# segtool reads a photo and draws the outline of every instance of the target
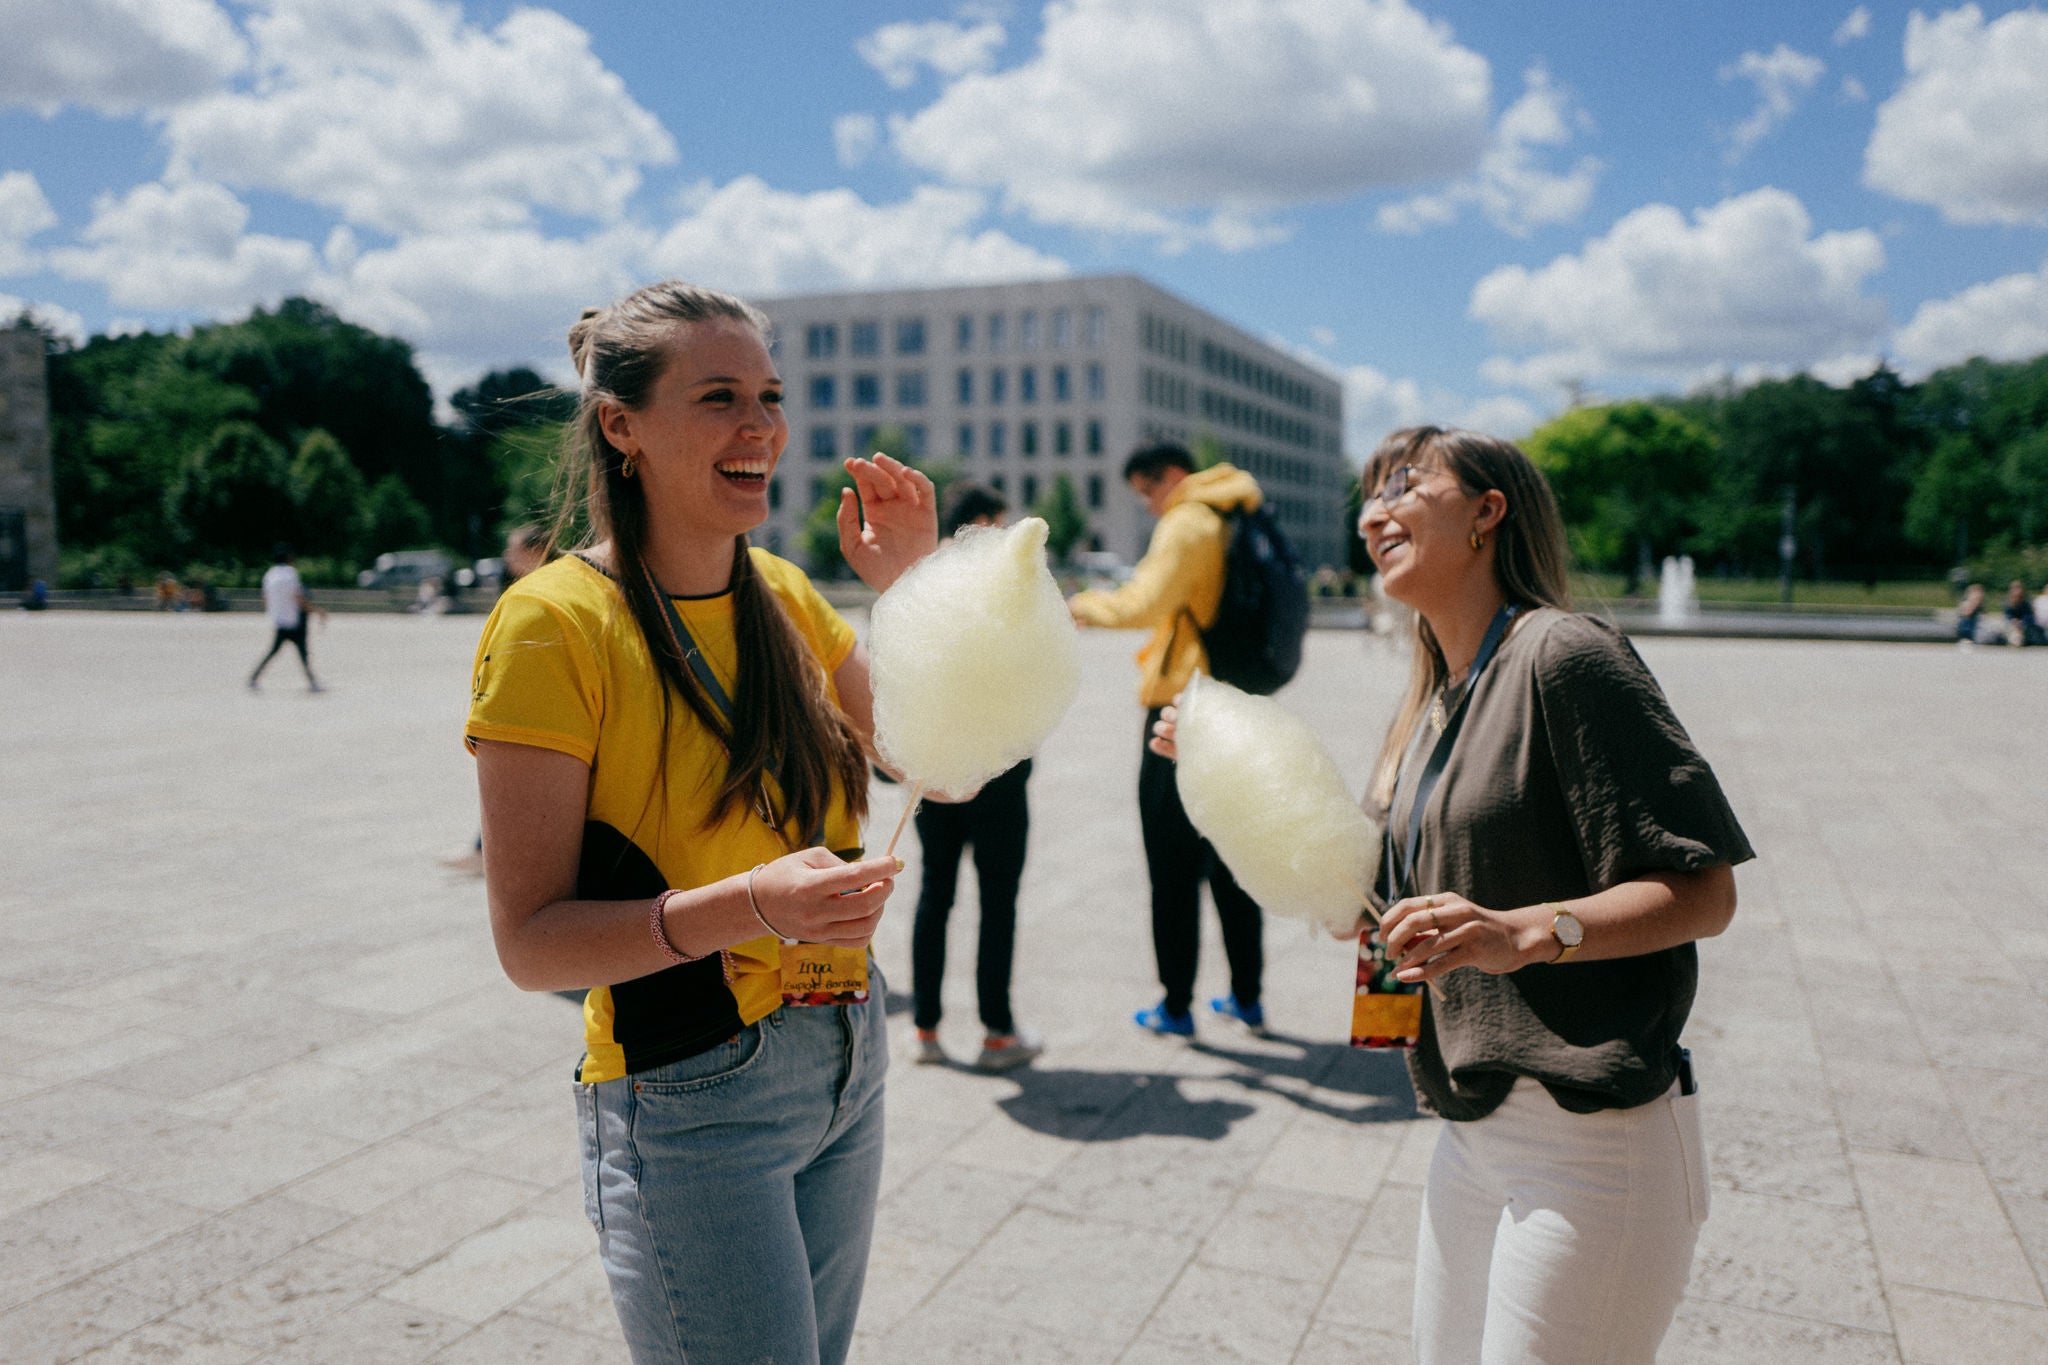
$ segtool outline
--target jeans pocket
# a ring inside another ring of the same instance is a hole
[[[1700,1122],[1698,1094],[1674,1094],[1669,1097],[1670,1110],[1676,1130],[1688,1188],[1691,1215],[1696,1226],[1705,1224],[1710,1208],[1710,1190]]]
[[[766,1050],[768,1030],[761,1022],[744,1027],[731,1038],[703,1052],[635,1074],[630,1078],[635,1095],[655,1096],[691,1094],[725,1084],[743,1075],[758,1062]]]
[[[595,1085],[579,1083],[575,1086],[585,1215],[595,1230],[602,1234],[604,1228],[600,1194],[600,1150],[597,1127],[598,1123]]]

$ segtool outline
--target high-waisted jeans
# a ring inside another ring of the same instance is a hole
[[[871,966],[872,998],[860,1005],[784,1007],[706,1053],[626,1077],[576,1088],[582,1133],[586,1212],[597,1229],[614,1303],[635,1365],[708,1365],[773,1361],[780,1365],[838,1365],[848,1354],[866,1272],[881,1170],[887,1048],[883,983]]]
[[[1434,1153],[1425,1193],[1415,1287],[1413,1334],[1415,1358],[1424,1365],[1649,1365],[1684,1292],[1696,1241],[1709,1205],[1696,1096],[1673,1091],[1641,1107],[1577,1115],[1559,1107],[1542,1086],[1525,1078],[1495,1112],[1478,1121],[1445,1123]]]

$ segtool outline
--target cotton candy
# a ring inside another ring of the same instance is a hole
[[[877,600],[871,612],[869,642],[877,747],[894,768],[938,795],[963,796],[1035,752],[1077,696],[1081,679],[1076,630],[1046,561],[1047,522],[1029,516],[1006,528],[968,527],[908,571]]]
[[[1283,706],[1198,674],[1181,697],[1175,733],[1177,782],[1185,810],[1197,830],[1210,842],[1242,888],[1267,911],[1341,930],[1355,923],[1380,862],[1380,829],[1348,794],[1341,772],[1310,728]]]

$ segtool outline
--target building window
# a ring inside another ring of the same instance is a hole
[[[1000,352],[1006,347],[1006,317],[1000,313],[991,313],[987,319],[986,332],[988,348],[991,352]]]
[[[1038,500],[1038,483],[1035,475],[1025,475],[1022,480],[1023,500],[1027,510]]]
[[[898,406],[918,407],[926,404],[926,376],[924,371],[905,371],[897,373],[895,396]]]
[[[1072,445],[1070,423],[1061,420],[1054,425],[1054,454],[1065,456],[1071,453]]]
[[[989,427],[989,454],[991,458],[1002,458],[1006,452],[1006,425],[1001,422],[992,422]]]
[[[853,405],[858,408],[875,408],[882,406],[882,376],[875,374],[858,374],[853,377]]]
[[[1054,400],[1062,402],[1068,401],[1072,397],[1069,368],[1063,365],[1053,367],[1051,374]]]
[[[1025,366],[1019,369],[1019,397],[1021,402],[1035,402],[1037,398],[1036,372],[1034,367]]]
[[[1090,307],[1084,316],[1083,337],[1084,344],[1088,346],[1099,346],[1104,342],[1105,324],[1104,310],[1100,307]]]
[[[972,424],[963,422],[958,425],[956,436],[957,453],[962,456],[971,456],[974,451],[974,428]]]
[[[879,321],[870,320],[851,323],[850,349],[852,354],[860,356],[878,355],[880,348],[881,325]]]
[[[993,404],[1003,404],[1007,398],[1007,371],[996,368],[989,373],[989,401]]]
[[[973,344],[974,320],[970,314],[960,314],[956,319],[956,351],[960,353],[972,352]]]
[[[863,456],[870,455],[875,452],[880,426],[870,424],[856,428],[854,436],[855,453]]]
[[[921,318],[898,319],[895,329],[895,349],[898,354],[909,355],[924,354],[926,342],[925,321]]]
[[[1086,484],[1086,501],[1089,508],[1099,509],[1103,506],[1104,485],[1102,476],[1092,474],[1087,477]]]
[[[834,377],[829,375],[821,375],[810,378],[808,404],[814,409],[829,409],[835,406],[836,398],[836,382]]]
[[[973,371],[969,368],[961,368],[956,375],[956,397],[959,405],[966,406],[973,404]]]
[[[1006,492],[1006,480],[1003,474],[995,474],[990,477],[989,484],[998,494]]]
[[[914,459],[923,459],[927,453],[927,427],[921,423],[913,423],[903,426],[907,454]]]
[[[1087,397],[1092,401],[1103,401],[1106,395],[1106,387],[1103,367],[1099,364],[1091,363],[1086,368],[1085,380]]]
[[[1090,420],[1086,426],[1086,452],[1091,455],[1100,455],[1103,450],[1103,440],[1102,425],[1099,420]]]
[[[812,359],[830,358],[836,355],[838,348],[838,327],[834,324],[813,324],[806,327],[806,356]]]
[[[1070,311],[1063,308],[1054,311],[1051,316],[1051,343],[1054,348],[1061,349],[1068,347],[1072,340],[1072,320]]]
[[[810,433],[810,447],[812,458],[820,460],[836,460],[839,450],[836,426],[813,426]]]
[[[1019,347],[1022,351],[1035,349],[1039,343],[1039,325],[1038,316],[1035,311],[1026,310],[1019,315]]]
[[[1026,421],[1021,424],[1021,454],[1026,457],[1032,457],[1038,455],[1038,428],[1036,422]]]

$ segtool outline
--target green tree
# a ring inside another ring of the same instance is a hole
[[[277,542],[292,540],[298,528],[290,465],[285,449],[253,422],[237,421],[219,426],[209,443],[189,457],[170,493],[167,511],[187,554],[198,559],[222,558],[242,565],[263,561]]]
[[[1030,514],[1042,518],[1048,525],[1047,545],[1054,561],[1061,564],[1068,562],[1072,549],[1088,534],[1088,520],[1069,476],[1062,472],[1054,481],[1051,487],[1030,509]]]
[[[291,479],[298,516],[298,543],[305,552],[351,559],[361,557],[369,498],[366,482],[338,440],[325,431],[316,429],[303,438],[292,464]]]
[[[1589,566],[1621,570],[1629,575],[1626,592],[1636,592],[1642,570],[1661,556],[1683,551],[1698,522],[1698,501],[1709,485],[1715,442],[1709,431],[1671,409],[1642,401],[1569,411],[1534,431],[1525,445],[1532,459],[1551,481],[1578,560]]]
[[[835,466],[817,480],[817,495],[797,538],[810,576],[823,579],[843,579],[852,575],[840,549],[836,518],[842,490],[853,486],[853,480],[842,467]]]
[[[368,499],[366,517],[366,535],[375,553],[427,547],[433,538],[433,527],[427,511],[396,475],[387,474],[373,486]]]

